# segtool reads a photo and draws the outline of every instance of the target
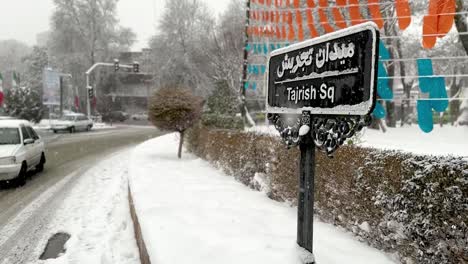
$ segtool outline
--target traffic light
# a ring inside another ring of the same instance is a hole
[[[136,73],[140,72],[139,71],[139,63],[138,62],[134,62],[133,65],[133,71]]]
[[[118,59],[114,59],[114,70],[115,72],[119,71],[120,68],[119,61]]]
[[[94,98],[94,90],[92,86],[88,86],[87,90],[88,88],[88,97],[91,98],[89,99]]]

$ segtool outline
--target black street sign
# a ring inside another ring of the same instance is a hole
[[[268,62],[267,85],[267,98],[266,107],[268,113],[289,113],[300,114],[304,111],[309,111],[313,115],[367,115],[372,112],[375,105],[377,76],[377,69],[379,32],[374,23],[370,22],[351,27],[313,39],[292,45],[288,47],[276,50],[271,53]]]

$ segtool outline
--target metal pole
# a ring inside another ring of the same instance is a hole
[[[63,78],[61,75],[59,79],[60,91],[60,117],[64,116],[63,115],[63,96],[64,98],[63,89]]]
[[[89,85],[90,87],[89,80],[89,75],[90,74],[86,73],[86,95],[87,101],[86,99],[87,105],[87,115],[88,119],[91,119],[91,108],[89,95],[88,90]]]
[[[303,143],[300,144],[300,150],[301,154],[300,161],[299,189],[298,202],[297,244],[311,253],[312,261],[307,262],[304,264],[310,264],[315,263],[313,256],[313,227],[314,205],[314,187],[315,165],[315,143],[310,139],[310,131]]]
[[[247,73],[248,55],[247,47],[249,39],[248,31],[250,20],[250,7],[251,5],[250,0],[247,0],[246,9],[246,19],[244,40],[245,44],[244,47],[243,68],[241,84],[240,90],[241,100],[241,112],[244,123],[245,123],[246,115],[246,101],[245,103],[246,92],[245,85],[247,77]]]
[[[91,74],[94,69],[99,66],[109,66],[113,67],[115,65],[112,63],[96,63],[88,69],[85,74],[86,74],[86,87],[87,107],[87,115],[90,120],[91,118],[91,107],[90,100],[88,92],[88,87],[90,86],[89,79],[89,74]],[[131,65],[120,65],[120,68],[133,69],[133,66]],[[96,88],[94,91],[96,95],[97,93]]]

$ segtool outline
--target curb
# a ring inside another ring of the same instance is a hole
[[[140,224],[137,216],[133,200],[129,184],[128,186],[128,201],[129,199],[130,212],[134,228],[134,231],[137,244],[139,251],[140,260],[141,264],[151,264],[151,263],[145,243],[143,237]]]

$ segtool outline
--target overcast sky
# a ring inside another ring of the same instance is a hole
[[[31,45],[36,44],[36,34],[49,30],[49,19],[53,11],[53,0],[11,0],[1,4],[0,25],[0,40],[9,39],[16,39]],[[118,13],[122,25],[132,28],[137,34],[139,40],[133,49],[138,50],[145,46],[149,37],[153,35],[155,31],[156,24],[164,6],[164,0],[119,0]],[[216,15],[225,9],[229,0],[203,0]]]

